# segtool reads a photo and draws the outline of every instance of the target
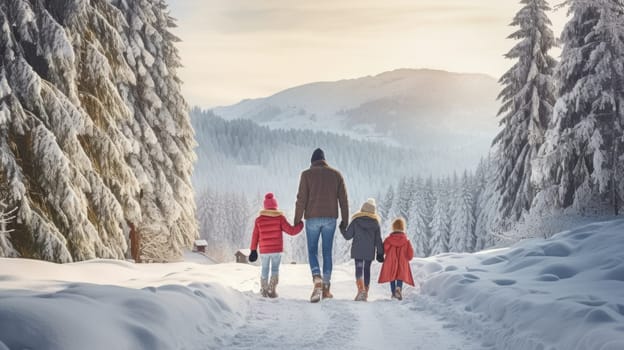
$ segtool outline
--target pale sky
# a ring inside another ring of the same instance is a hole
[[[178,46],[184,67],[180,72],[184,93],[190,104],[205,107],[233,104],[245,98],[265,97],[287,88],[315,81],[330,81],[372,75],[400,68],[432,68],[456,72],[485,73],[497,78],[513,64],[502,56],[514,45],[513,41],[505,38],[514,30],[508,26],[520,6],[517,0],[170,0],[171,15],[178,19],[178,28],[173,32],[183,40]],[[556,36],[561,32],[565,19],[565,10],[558,10],[551,14]]]

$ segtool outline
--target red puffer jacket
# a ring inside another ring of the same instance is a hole
[[[259,244],[260,248],[260,253],[263,254],[279,253],[283,251],[283,237],[282,232],[285,232],[290,235],[295,235],[301,232],[303,228],[303,223],[301,222],[295,226],[290,225],[282,212],[273,210],[262,210],[259,217],[256,219],[250,248],[252,250],[257,250]]]
[[[413,248],[405,233],[401,232],[394,232],[387,237],[384,241],[384,248],[385,258],[380,273],[378,282],[381,283],[390,282],[396,280],[400,280],[414,287],[414,282],[409,262],[414,256]]]

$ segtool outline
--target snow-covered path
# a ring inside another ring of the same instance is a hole
[[[352,301],[355,291],[352,263],[335,266],[332,290],[336,298],[316,304],[309,303],[311,279],[308,265],[282,264],[278,299],[266,299],[258,296],[260,267],[236,263],[209,265],[185,262],[168,264],[134,264],[122,261],[100,260],[60,265],[33,260],[0,258],[0,349],[93,350],[126,349],[166,350],[247,349],[388,349],[589,350],[624,350],[624,219],[609,222],[596,223],[561,233],[548,240],[527,240],[512,247],[473,254],[446,254],[412,261],[412,269],[421,289],[406,288],[403,302],[390,300],[388,286],[374,283],[380,264],[373,264],[370,300],[366,303]]]
[[[456,331],[450,322],[430,313],[423,308],[418,307],[420,296],[408,287],[405,300],[401,302],[389,298],[388,286],[372,283],[369,302],[354,302],[355,286],[351,271],[352,265],[342,265],[335,268],[333,288],[334,299],[326,300],[318,304],[312,304],[306,301],[312,289],[307,265],[284,265],[281,272],[281,281],[278,291],[281,296],[277,299],[263,299],[255,293],[250,300],[249,311],[244,324],[233,336],[223,344],[225,348],[234,349],[429,349],[483,349],[475,341]],[[376,268],[372,276],[376,276]]]
[[[62,349],[66,350],[81,349],[87,344],[93,349],[129,348],[162,349],[358,349],[482,349],[480,341],[471,339],[451,322],[438,315],[435,308],[421,306],[421,301],[428,300],[411,287],[407,287],[403,302],[389,299],[389,286],[376,284],[380,264],[374,264],[369,302],[354,302],[355,286],[352,263],[334,267],[332,290],[335,298],[312,305],[308,300],[311,290],[311,278],[308,265],[283,264],[280,272],[279,299],[263,298],[258,294],[260,267],[244,264],[225,264],[209,265],[189,263],[135,265],[130,263],[106,260],[60,265],[31,260],[0,259],[0,348]],[[39,335],[35,337],[19,336],[12,329],[26,329]],[[77,327],[83,330],[78,333],[72,331]]]

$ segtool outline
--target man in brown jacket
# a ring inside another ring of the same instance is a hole
[[[342,220],[340,224],[340,228],[347,229],[349,213],[347,193],[343,178],[340,172],[330,167],[325,160],[324,152],[320,148],[315,150],[312,156],[310,168],[302,172],[297,197],[294,222],[295,226],[305,217],[305,224],[309,263],[313,277],[314,289],[310,301],[317,302],[322,298],[332,298],[330,291],[330,284],[332,269],[332,256],[333,242],[339,207]],[[322,238],[322,250],[323,260],[322,275],[318,259],[318,252],[319,238]]]

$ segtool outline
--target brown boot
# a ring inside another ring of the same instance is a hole
[[[367,301],[368,297],[369,290],[369,286],[365,286],[365,290],[364,301]]]
[[[402,296],[402,292],[400,287],[397,287],[394,292],[393,297],[394,298],[400,301],[403,299]]]
[[[323,287],[322,298],[325,299],[333,298],[333,296],[330,291],[330,283],[323,283]]]
[[[273,298],[277,298],[278,296],[277,291],[276,293],[276,288],[278,284],[278,276],[271,276],[268,286],[268,290],[267,293],[268,297]]]
[[[266,279],[262,279],[261,277],[261,288],[260,292],[263,297],[268,297],[268,280]]]
[[[322,277],[319,275],[314,275],[313,278],[314,288],[312,294],[310,298],[310,302],[315,303],[319,302],[321,299],[323,288]]]
[[[356,285],[358,289],[358,291],[355,298],[353,299],[356,301],[366,301],[366,290],[363,279],[357,279],[356,281]]]

